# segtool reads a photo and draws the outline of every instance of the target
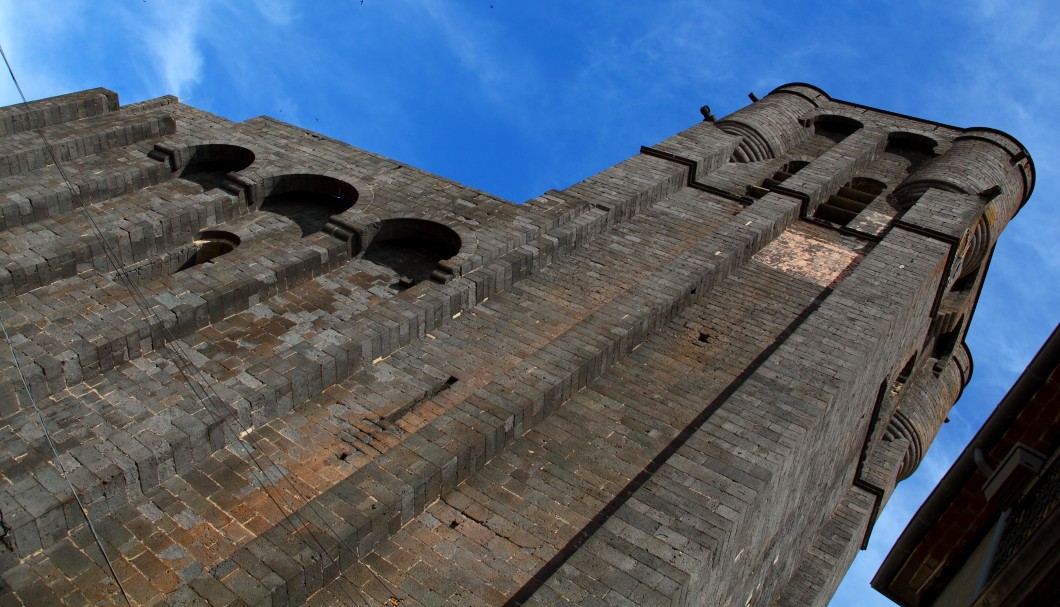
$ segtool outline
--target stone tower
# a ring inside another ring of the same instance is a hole
[[[995,130],[956,128],[831,99],[816,87],[792,83],[715,123],[712,117],[564,191],[551,191],[520,206],[264,116],[237,124],[165,97],[122,107],[113,92],[97,89],[0,110],[0,311],[13,355],[0,362],[0,495],[2,604],[125,604],[212,605],[516,605],[521,604],[806,605],[826,603],[897,482],[912,472],[970,376],[971,359],[963,338],[995,240],[1033,189],[1034,167],[1020,143]]]

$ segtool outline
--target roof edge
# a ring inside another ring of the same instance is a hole
[[[1058,325],[1011,388],[916,513],[886,557],[871,582],[873,588],[903,607],[913,607],[906,597],[897,595],[891,587],[896,576],[911,554],[941,517],[952,500],[960,491],[978,468],[974,461],[974,452],[978,449],[987,450],[1001,439],[1012,422],[1023,409],[1037,390],[1042,386],[1054,368],[1060,364],[1060,325]]]

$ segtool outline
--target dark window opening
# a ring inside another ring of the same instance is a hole
[[[240,243],[240,239],[232,233],[220,231],[206,231],[200,233],[194,241],[195,249],[192,255],[178,268],[177,272],[183,271],[196,266],[213,262],[217,258],[234,250]]]
[[[439,261],[451,258],[459,252],[461,245],[460,237],[448,227],[431,221],[418,219],[394,219],[383,222],[364,253],[363,259],[391,269],[398,275],[398,279],[389,287],[393,290],[402,291],[428,279],[445,281],[438,266]]]
[[[911,164],[910,171],[923,162],[936,155],[935,150],[937,143],[933,140],[925,136],[916,134],[899,132],[890,134],[884,153],[891,153],[909,160]]]
[[[915,353],[909,360],[892,383],[889,392],[889,398],[893,399],[898,397],[914,371],[917,358]]]
[[[954,329],[937,337],[933,346],[932,357],[936,359],[933,371],[937,378],[945,367],[948,362],[957,345],[963,320],[963,317],[957,323]]]
[[[851,134],[862,128],[862,124],[856,120],[847,117],[831,115],[819,116],[814,122],[814,130],[815,134],[828,138],[837,143],[841,141]]]
[[[951,288],[951,292],[965,294],[971,292],[978,278],[978,272],[973,271],[960,278],[954,282]]]
[[[390,268],[399,275],[398,280],[391,284],[390,288],[397,291],[402,291],[430,277],[435,268],[438,261],[444,258],[437,250],[429,246],[423,246],[419,241],[408,239],[395,239],[384,242],[374,243],[365,251],[364,259]]]
[[[183,180],[195,183],[201,187],[204,192],[220,187],[228,173],[240,169],[232,168],[233,165],[224,161],[210,161],[187,166],[181,172],[179,176]]]
[[[301,230],[301,236],[305,237],[323,230],[331,216],[344,212],[352,206],[353,202],[340,195],[328,194],[306,191],[290,191],[282,194],[269,196],[262,203],[260,211],[272,213],[283,216],[298,225]]]
[[[196,146],[190,153],[191,157],[188,163],[180,169],[179,178],[199,185],[204,192],[220,187],[228,173],[241,171],[251,165],[255,158],[253,152],[239,146],[218,144]]]
[[[898,377],[898,381],[905,383],[909,378],[914,370],[917,357],[915,353],[907,362],[903,369],[899,373]]]

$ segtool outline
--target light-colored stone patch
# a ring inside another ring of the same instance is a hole
[[[850,264],[859,258],[860,254],[831,243],[803,234],[788,230],[756,254],[753,259],[783,272],[801,277],[821,286],[827,286],[837,279]]]
[[[892,218],[880,212],[865,210],[848,227],[853,230],[861,232],[866,234],[881,235],[889,224]]]

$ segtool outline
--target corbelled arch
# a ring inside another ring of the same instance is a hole
[[[244,176],[250,184],[248,202],[251,208],[258,211],[275,213],[288,219],[298,226],[303,237],[324,231],[345,239],[350,237],[345,233],[340,234],[328,227],[334,218],[350,210],[362,198],[361,193],[370,190],[367,186],[355,179],[331,173],[292,172],[274,171],[266,174],[258,173]]]
[[[464,244],[475,242],[471,234],[461,234],[462,230],[431,219],[412,217],[392,217],[364,226],[358,232],[364,260],[391,268],[400,278],[397,287],[401,291],[427,279],[440,283],[447,282],[460,273],[460,263],[470,255],[472,248]]]

